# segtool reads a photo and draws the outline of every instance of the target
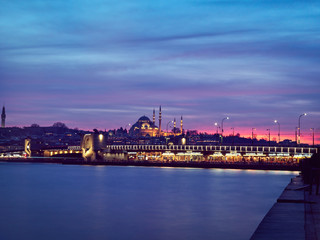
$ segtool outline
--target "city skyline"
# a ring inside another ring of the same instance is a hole
[[[319,143],[320,102],[319,59],[320,54],[319,37],[319,21],[320,3],[293,1],[247,1],[243,2],[217,1],[188,2],[168,1],[159,3],[144,1],[135,4],[122,1],[82,1],[70,2],[32,1],[25,3],[18,1],[3,2],[0,41],[0,103],[6,105],[6,126],[29,126],[34,123],[47,126],[59,121],[70,127],[91,130],[95,128],[103,130],[124,127],[144,115],[151,118],[153,109],[161,105],[163,109],[163,124],[183,115],[185,129],[212,133],[216,132],[215,122],[220,123],[226,116],[231,118],[224,122],[224,134],[238,133],[250,137],[253,127],[257,136],[267,138],[267,128],[277,140],[278,128],[275,119],[281,124],[281,140],[288,138],[293,140],[299,117],[302,113],[308,113],[301,120],[302,142],[312,143],[311,127],[315,129],[315,141]]]
[[[298,144],[300,139],[302,143],[307,143],[310,145],[317,145],[318,143],[317,136],[314,128],[308,129],[313,132],[308,137],[308,132],[305,134],[303,126],[299,135],[299,129],[297,126],[294,133],[281,132],[280,123],[276,120],[273,122],[277,124],[277,131],[271,128],[263,130],[255,128],[251,128],[251,130],[241,127],[237,129],[233,127],[225,127],[226,123],[223,128],[222,122],[214,122],[214,130],[188,129],[183,128],[182,123],[183,115],[178,122],[176,118],[167,122],[163,122],[164,125],[161,132],[166,133],[173,133],[177,129],[181,128],[184,133],[196,131],[200,134],[217,134],[225,136],[234,136],[239,135],[239,136],[251,139],[252,138],[259,140],[264,139],[262,140],[277,142],[281,142],[285,140],[289,140],[296,141]],[[103,131],[121,129],[129,131],[135,124],[128,123],[124,126],[119,126],[113,129],[111,128],[97,129],[82,129],[80,130],[93,131],[97,130],[103,132]],[[46,127],[50,127],[51,125],[41,125],[34,123],[29,126],[8,126],[11,127],[28,127],[33,126]],[[160,126],[159,119],[160,115],[156,119],[155,114],[155,109],[153,109],[153,121]],[[63,125],[68,128],[72,129],[72,127],[67,126],[62,122],[56,122],[51,126],[59,125]],[[299,115],[299,119],[301,120],[301,117],[309,115],[306,113]],[[180,124],[178,128],[175,129],[174,124],[175,122]],[[230,120],[230,117],[225,117],[221,121]],[[140,117],[143,118],[147,117],[151,123],[150,118],[146,115]],[[3,121],[5,123],[5,116]],[[75,129],[79,129],[76,126]],[[159,128],[156,126],[157,130]]]

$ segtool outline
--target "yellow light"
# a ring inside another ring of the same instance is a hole
[[[99,140],[102,141],[103,139],[103,134],[99,134]]]

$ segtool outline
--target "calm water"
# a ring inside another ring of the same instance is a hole
[[[249,239],[264,216],[274,203],[290,180],[296,173],[288,172],[208,169],[193,169],[99,166],[87,166],[47,164],[0,163],[0,240],[40,239],[42,240],[81,239],[148,239],[152,240],[161,239],[205,240],[210,239]]]

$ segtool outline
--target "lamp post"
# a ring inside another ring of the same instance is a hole
[[[297,145],[297,131],[298,127],[295,127],[295,141]]]
[[[223,117],[221,124],[221,145],[223,142],[223,132],[224,134],[223,124],[224,120],[228,120],[230,118],[228,117],[224,118]]]
[[[270,145],[270,129],[267,129],[268,133],[269,147]]]
[[[278,124],[278,141],[280,145],[280,124],[277,120],[273,120],[275,121],[273,122]]]
[[[304,113],[300,115],[298,121],[298,144],[300,144],[300,140],[301,136],[300,133],[301,135],[301,123],[300,125],[301,121],[301,117],[304,116],[308,115],[305,113]]]
[[[312,146],[314,147],[314,128],[310,128],[311,131],[312,129],[312,138],[313,142]]]
[[[220,133],[218,131],[218,130],[220,127],[218,123],[216,122],[214,124],[217,128],[217,130],[216,134]]]
[[[233,130],[232,139],[232,145],[234,145],[234,127],[230,128]]]
[[[166,128],[167,132],[168,135],[168,125],[169,123],[173,123],[173,121],[169,121],[167,124]]]
[[[256,128],[252,128],[252,147],[253,145],[253,135],[254,137],[253,131],[257,129]]]

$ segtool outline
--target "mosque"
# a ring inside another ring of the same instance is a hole
[[[159,108],[159,124],[160,125],[156,126],[155,121],[156,121],[155,116],[155,110],[153,110],[153,117],[152,121],[146,116],[144,116],[140,117],[136,123],[132,125],[132,126],[129,131],[129,135],[134,136],[145,136],[156,137],[173,135],[178,136],[176,135],[181,135],[183,132],[183,119],[181,115],[180,129],[176,127],[176,122],[175,118],[173,122],[174,123],[174,127],[170,133],[162,131],[161,126],[162,126],[161,105]]]

